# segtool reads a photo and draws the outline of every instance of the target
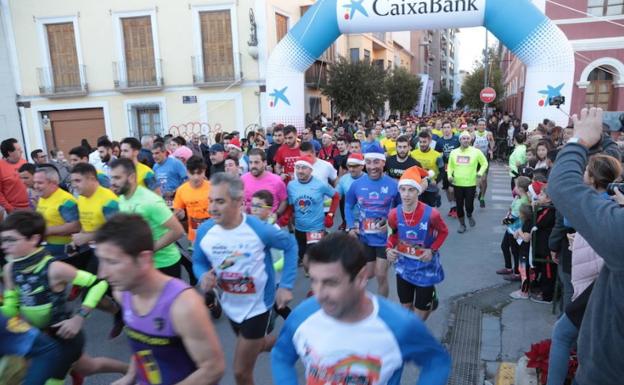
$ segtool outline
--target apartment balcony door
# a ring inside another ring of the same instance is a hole
[[[230,81],[235,79],[235,68],[233,51],[232,32],[232,24],[230,10],[220,10],[218,11],[212,11],[200,12],[200,19],[202,46],[203,76],[204,82],[221,81]]]
[[[128,87],[139,87],[149,85],[155,85],[157,82],[157,75],[155,59],[151,20],[151,16],[141,16],[139,17],[122,18],[122,24],[124,41],[125,59],[125,68],[127,76],[127,83]]]
[[[72,21],[67,23],[47,24],[46,29],[51,67],[49,76],[51,77],[53,88],[55,92],[59,92],[76,89],[81,87],[81,82],[74,28]]]
[[[602,68],[598,67],[593,70],[588,77],[590,83],[587,87],[586,92],[586,105],[589,107],[599,107],[606,111],[610,110],[612,104],[613,94],[613,75]]]

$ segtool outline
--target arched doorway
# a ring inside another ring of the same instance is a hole
[[[600,66],[593,69],[590,73],[587,79],[589,83],[586,89],[585,105],[588,107],[599,107],[606,111],[611,110],[613,106],[614,94],[614,89],[613,85],[614,81],[614,69],[606,66]]]

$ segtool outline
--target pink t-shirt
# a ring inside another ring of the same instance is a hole
[[[269,190],[273,196],[274,202],[272,211],[275,212],[279,206],[279,204],[287,199],[287,195],[286,186],[280,177],[270,172],[266,171],[258,178],[254,177],[250,172],[245,173],[241,178],[244,184],[244,195],[246,212],[250,214],[252,197],[254,193],[260,190]]]

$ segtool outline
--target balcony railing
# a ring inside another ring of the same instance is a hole
[[[40,95],[50,97],[66,97],[87,95],[88,91],[88,85],[86,81],[86,70],[84,65],[73,68],[65,68],[43,67],[37,68],[38,83]]]
[[[162,75],[162,59],[133,63],[129,63],[125,61],[113,62],[113,76],[115,89],[124,92],[135,92],[158,89],[162,88],[164,83]]]
[[[307,87],[314,88],[318,88],[322,85],[326,84],[327,80],[327,65],[317,60],[311,67],[306,70],[305,75],[305,83]]]
[[[195,86],[204,87],[217,86],[230,83],[241,80],[243,76],[242,70],[237,72],[236,69],[241,67],[242,59],[242,55],[239,53],[235,53],[233,57],[234,59],[231,63],[225,62],[217,64],[212,64],[208,66],[204,65],[202,56],[195,56],[191,57],[193,76],[193,83]]]
[[[386,41],[386,33],[384,32],[375,32],[371,35],[375,38],[383,43],[387,42]]]

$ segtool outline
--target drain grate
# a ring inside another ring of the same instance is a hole
[[[451,312],[451,320],[448,333],[445,339],[452,359],[452,369],[448,385],[477,385],[481,380],[482,367],[480,358],[481,342],[481,325],[483,313],[499,312],[510,301],[508,294],[514,284],[507,284],[482,290],[454,300]]]

